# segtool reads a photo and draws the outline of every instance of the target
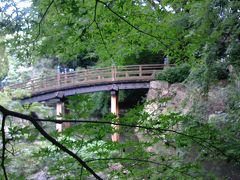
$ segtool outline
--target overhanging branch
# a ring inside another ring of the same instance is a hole
[[[165,48],[169,48],[168,45],[166,45],[162,40],[161,42],[161,37],[154,35],[144,31],[141,29],[137,27],[130,22],[126,19],[118,14],[118,13],[108,6],[108,4],[100,0],[95,0],[98,2],[102,4],[111,12],[116,16],[127,24],[131,27],[139,32],[144,34],[150,37],[154,38],[161,43],[162,43],[162,44]]]
[[[102,161],[112,161],[110,160],[116,161],[114,160],[121,161],[128,161],[141,162],[146,163],[153,164],[157,166],[162,166],[170,169],[174,169],[174,168],[167,164],[161,163],[155,161],[143,159],[133,158],[125,158],[117,157],[113,157],[111,158],[106,158],[90,159],[85,161],[87,162]],[[176,171],[178,172],[185,175],[190,177],[194,177],[194,176],[184,172],[177,170]]]
[[[3,113],[2,122],[1,133],[2,131],[2,160],[1,165],[4,175],[5,180],[8,180],[8,178],[5,166],[5,157],[6,145],[5,130],[5,123],[7,115]]]
[[[44,13],[43,14],[43,15],[40,20],[38,24],[38,33],[35,39],[36,41],[38,39],[41,33],[41,25],[50,8],[54,2],[54,0],[51,0],[51,1],[47,7]]]
[[[174,133],[188,138],[192,140],[192,141],[209,150],[212,151],[211,148],[215,149],[218,152],[224,156],[228,158],[232,159],[232,157],[230,157],[222,150],[216,146],[204,139],[203,138],[187,134],[174,130],[171,129],[157,128],[145,126],[130,124],[118,123],[107,121],[100,121],[80,120],[63,120],[43,119],[38,119],[19,113],[12,111],[6,110],[4,107],[0,106],[0,111],[2,112],[6,111],[9,113],[6,115],[9,115],[17,117],[31,121],[35,127],[34,123],[38,125],[37,121],[59,123],[69,122],[80,123],[105,124],[114,125],[124,126],[123,127],[137,128],[149,130],[149,131],[166,132]],[[44,130],[40,127],[43,131],[45,131]]]
[[[98,124],[102,124],[117,125],[125,127],[136,128],[145,129],[150,131],[167,132],[173,133],[189,138],[194,142],[204,147],[209,150],[211,150],[210,147],[214,149],[220,153],[224,156],[229,158],[227,154],[219,148],[212,144],[208,142],[204,139],[203,138],[187,134],[174,130],[171,129],[157,128],[145,126],[137,125],[130,124],[118,123],[107,121],[100,121],[82,120],[62,120],[44,119],[34,119],[37,121],[49,122],[58,123],[70,122],[75,123],[87,123]],[[208,145],[204,145],[205,142]]]
[[[99,32],[101,39],[102,42],[106,50],[106,51],[110,57],[112,61],[112,65],[116,65],[115,64],[113,60],[113,56],[112,53],[110,53],[107,47],[107,45],[105,41],[104,40],[102,32],[97,21],[97,10],[98,0],[96,0],[94,12],[94,16],[93,23],[94,21]]]
[[[84,161],[76,154],[71,151],[63,145],[56,140],[45,131],[38,123],[35,118],[34,118],[30,116],[19,113],[5,109],[4,107],[0,105],[0,112],[2,112],[4,118],[3,121],[3,125],[4,125],[6,116],[12,116],[30,121],[39,132],[49,141],[54,145],[60,148],[60,149],[68,154],[78,161],[83,167],[97,179],[102,180],[102,178],[97,175],[94,170],[87,165],[85,161]],[[5,150],[4,152],[3,150],[2,158],[3,156],[2,164],[3,170],[5,169],[4,164]],[[2,125],[2,130],[3,142],[6,142],[5,141],[5,134],[3,126]],[[4,144],[6,143],[3,143],[3,148],[4,146]],[[4,147],[3,149],[4,150]]]

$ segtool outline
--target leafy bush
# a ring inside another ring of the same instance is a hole
[[[212,85],[220,81],[220,80],[224,80],[228,79],[229,75],[229,72],[227,68],[227,64],[222,62],[217,62],[212,64],[210,65],[212,66],[208,66],[205,64],[198,64],[192,67],[191,70],[191,71],[187,79],[186,80],[188,85],[194,86],[198,85],[197,86],[207,92],[210,85]]]
[[[227,69],[227,64],[225,63],[216,63],[212,68],[213,73],[212,71],[213,77],[214,75],[216,79],[219,80],[224,80],[228,78],[229,73]]]
[[[191,66],[188,64],[182,64],[182,65],[174,67],[169,67],[163,70],[157,74],[156,79],[159,80],[166,81],[170,83],[183,82],[188,76],[190,72]]]

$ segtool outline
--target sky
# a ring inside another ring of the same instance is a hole
[[[11,1],[0,1],[0,9],[3,9],[7,7],[6,12],[9,16],[10,15],[12,14],[13,16],[15,15],[11,13],[15,12],[14,11],[14,9],[15,9],[13,5],[11,5],[11,2],[15,2],[15,3],[18,9],[19,7],[20,11],[22,8],[26,8],[31,6],[32,3],[31,0],[13,0]],[[5,6],[8,5],[9,5],[9,7]]]

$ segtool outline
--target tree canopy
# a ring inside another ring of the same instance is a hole
[[[205,60],[209,64],[213,61],[217,61],[223,59],[228,62],[238,66],[239,30],[239,2],[234,0],[227,1],[223,0],[205,0],[201,1],[177,0],[164,0],[158,1],[154,0],[128,1],[103,1],[99,0],[85,1],[43,0],[34,0],[29,8],[19,8],[14,2],[3,1],[2,8],[1,32],[5,34],[13,34],[7,42],[11,50],[20,57],[25,59],[36,56],[51,56],[58,57],[64,60],[76,59],[81,52],[87,52],[86,56],[99,57],[102,63],[113,63],[122,64],[130,56],[139,54],[143,51],[149,51],[153,53],[161,53],[165,56],[168,56],[172,62],[182,62],[184,61],[197,62]]]

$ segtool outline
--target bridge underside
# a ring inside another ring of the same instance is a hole
[[[120,90],[139,89],[148,89],[149,87],[149,81],[145,82],[123,82],[103,84],[95,85],[89,85],[78,87],[62,89],[60,89],[56,91],[51,91],[35,94],[34,93],[31,97],[27,97],[21,100],[23,104],[37,102],[47,101],[55,99],[61,99],[61,98],[73,95],[80,94],[97,92],[104,91],[116,91]]]

